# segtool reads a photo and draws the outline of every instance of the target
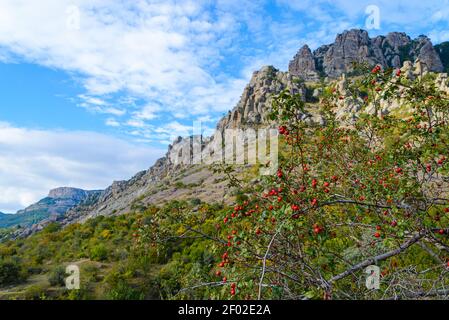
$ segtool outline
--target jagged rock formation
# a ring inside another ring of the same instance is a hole
[[[217,126],[217,130],[222,131],[223,129],[236,128],[247,126],[254,126],[266,122],[266,116],[270,108],[271,97],[285,89],[289,89],[293,93],[300,93],[305,97],[305,89],[304,85],[294,82],[294,77],[288,73],[280,71],[271,66],[265,66],[258,71],[254,72],[249,84],[245,88],[239,102],[233,110],[229,111],[227,115],[220,120]]]
[[[305,79],[309,81],[319,81],[319,74],[317,70],[315,59],[308,45],[304,45],[298,52],[293,59],[289,64],[289,71],[290,75],[297,76],[301,78]]]
[[[309,47],[303,47],[289,64],[289,72],[310,81],[316,80],[316,74],[319,73],[324,77],[337,78],[344,73],[349,73],[353,71],[353,63],[367,63],[371,65],[379,64],[384,67],[389,67],[400,68],[405,60],[414,61],[418,58],[427,67],[429,71],[438,72],[442,72],[444,68],[443,64],[438,52],[433,46],[429,38],[425,36],[420,36],[416,39],[412,39],[404,33],[394,32],[390,33],[386,36],[378,36],[372,39],[368,36],[368,32],[364,30],[353,29],[339,34],[333,44],[321,46],[311,54]]]
[[[6,227],[19,226],[26,227],[48,220],[55,220],[59,218],[67,212],[67,210],[76,206],[93,196],[100,194],[102,191],[89,191],[72,188],[58,188],[50,191],[47,197],[24,209],[19,211],[15,214],[0,216],[0,227]]]

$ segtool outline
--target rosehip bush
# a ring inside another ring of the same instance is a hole
[[[222,242],[218,245],[218,262],[212,271],[217,281],[223,283],[219,290],[223,298],[242,299],[383,299],[396,298],[447,297],[449,281],[449,159],[449,96],[435,87],[435,75],[429,74],[414,80],[407,79],[398,71],[377,67],[363,76],[353,79],[343,94],[333,85],[323,88],[319,104],[309,105],[299,96],[284,91],[273,99],[271,119],[277,123],[281,137],[281,150],[279,158],[279,169],[275,175],[264,178],[262,192],[255,188],[249,200],[239,203],[220,218]],[[360,109],[354,121],[350,122],[335,117],[340,103],[346,99],[351,103],[357,103]],[[367,289],[365,269],[373,264],[380,268],[380,290]],[[313,107],[322,117],[322,124],[304,122],[302,115]],[[385,105],[391,104],[399,100],[397,107],[385,111]]]

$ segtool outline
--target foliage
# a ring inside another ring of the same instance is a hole
[[[21,269],[18,263],[17,262],[0,260],[0,286],[10,285],[16,283],[20,282],[22,279],[22,274]]]
[[[449,100],[446,94],[435,88],[433,75],[427,75],[412,81],[391,69],[383,71],[378,66],[365,76],[354,79],[345,96],[333,86],[326,88],[320,100],[320,111],[326,122],[322,125],[310,125],[300,120],[306,105],[300,96],[284,91],[274,98],[271,119],[278,123],[284,147],[280,156],[280,167],[276,176],[266,178],[264,182],[265,192],[254,191],[250,200],[239,202],[233,210],[222,216],[223,237],[228,243],[220,252],[221,262],[213,269],[217,277],[228,289],[219,291],[222,297],[277,299],[335,298],[340,299],[376,299],[392,297],[411,298],[449,294],[445,288],[449,283],[447,259],[449,211],[449,175],[448,147]],[[335,112],[340,101],[346,99],[360,102],[361,110],[355,123],[347,123],[337,120]],[[365,267],[375,264],[382,269],[382,287],[376,291],[365,288]],[[401,101],[401,117],[383,113],[382,102]]]
[[[66,269],[62,266],[57,266],[50,274],[48,278],[49,283],[53,286],[64,286],[65,284],[65,280],[67,276],[65,270]]]

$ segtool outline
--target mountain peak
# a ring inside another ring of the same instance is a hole
[[[60,187],[50,190],[50,191],[48,195],[49,198],[58,199],[64,199],[81,198],[85,197],[86,191],[81,189],[68,187]]]
[[[362,29],[349,29],[337,35],[334,43],[320,47],[312,53],[308,46],[303,46],[295,56],[289,65],[289,71],[291,75],[297,76],[309,81],[316,81],[318,74],[322,76],[333,78],[338,78],[341,74],[353,72],[353,62],[360,63],[364,62],[373,65],[380,65],[384,67],[390,67],[397,68],[401,67],[405,60],[414,61],[418,59],[428,67],[428,71],[441,72],[445,69],[438,53],[427,36],[420,36],[413,40],[404,32],[391,32],[384,36],[378,36],[374,38],[370,38],[368,32]]]

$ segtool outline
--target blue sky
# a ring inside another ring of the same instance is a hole
[[[449,40],[449,1],[397,1],[289,0],[259,1],[253,0],[203,1],[33,0],[1,0],[0,5],[0,190],[0,211],[13,212],[45,196],[49,189],[60,186],[72,186],[91,189],[105,188],[114,180],[127,179],[138,171],[148,168],[158,158],[164,154],[168,143],[176,136],[188,134],[193,121],[201,120],[206,129],[212,130],[220,116],[234,106],[253,72],[264,65],[273,65],[285,71],[289,61],[304,42],[313,48],[333,41],[337,33],[349,28],[365,28],[366,6],[375,5],[380,9],[380,29],[369,31],[371,36],[401,30],[413,37],[426,33],[434,43]]]

